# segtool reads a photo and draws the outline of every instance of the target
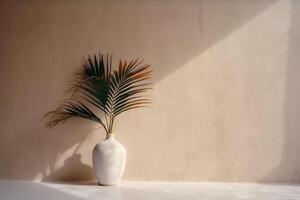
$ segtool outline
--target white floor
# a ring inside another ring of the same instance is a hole
[[[191,200],[195,199],[204,200],[300,200],[300,185],[281,185],[234,183],[220,183],[170,182],[124,182],[118,186],[112,187],[104,187],[91,184],[89,185],[82,185],[50,183],[25,182],[19,181],[0,181],[0,200],[32,200],[36,199],[41,200],[87,200],[91,199],[96,200],[164,200],[180,200],[184,199]]]

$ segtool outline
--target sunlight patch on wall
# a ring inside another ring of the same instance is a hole
[[[284,148],[285,112],[285,75],[287,68],[289,44],[288,45],[289,31],[290,13],[290,1],[280,1],[258,15],[173,72],[155,84],[155,90],[153,91],[154,103],[151,109],[146,111],[139,111],[143,118],[136,120],[136,124],[144,124],[130,131],[143,132],[151,142],[151,149],[160,149],[159,165],[152,163],[151,170],[162,167],[169,169],[167,176],[181,178],[182,169],[187,169],[184,173],[190,173],[207,180],[244,180],[257,180],[263,177],[281,162],[281,154]],[[159,140],[165,145],[156,145],[154,140]],[[151,157],[151,152],[146,151],[147,157]],[[153,133],[155,133],[155,139],[152,139]],[[182,159],[186,162],[177,162]],[[154,113],[160,113],[159,117]],[[132,117],[136,118],[136,114]]]

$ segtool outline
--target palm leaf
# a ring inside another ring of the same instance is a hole
[[[133,109],[143,107],[150,103],[150,100],[143,94],[152,88],[149,87],[150,83],[144,82],[151,78],[152,72],[149,65],[142,65],[143,60],[137,59],[129,61],[130,62],[120,60],[117,69],[113,71],[112,68],[112,55],[106,54],[106,58],[100,52],[98,56],[88,56],[87,60],[83,57],[84,64],[76,82],[71,88],[72,94],[72,100],[65,101],[65,103],[57,108],[57,109],[46,114],[47,116],[51,115],[51,119],[46,124],[46,126],[51,128],[62,122],[63,122],[72,117],[78,117],[91,120],[101,124],[107,133],[111,133],[114,126],[115,117],[124,112]],[[105,118],[105,124],[89,107],[91,106],[99,109]]]

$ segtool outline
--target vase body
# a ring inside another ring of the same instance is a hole
[[[93,152],[92,158],[93,164],[93,169],[96,176],[97,180],[100,185],[115,185],[119,183],[123,174],[125,166],[126,160],[126,150],[123,145],[118,142],[114,137],[114,134],[109,134],[105,140],[99,143],[94,147]]]

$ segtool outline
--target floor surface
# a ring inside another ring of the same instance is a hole
[[[93,184],[72,184],[50,183],[45,183],[18,181],[0,181],[0,200],[32,200],[36,199],[41,200],[90,200],[88,199],[99,200],[181,200],[185,199],[190,200],[260,200],[300,200],[300,185],[282,185],[260,184],[236,183],[206,183],[184,182],[124,182],[117,186],[112,187],[100,186]]]

